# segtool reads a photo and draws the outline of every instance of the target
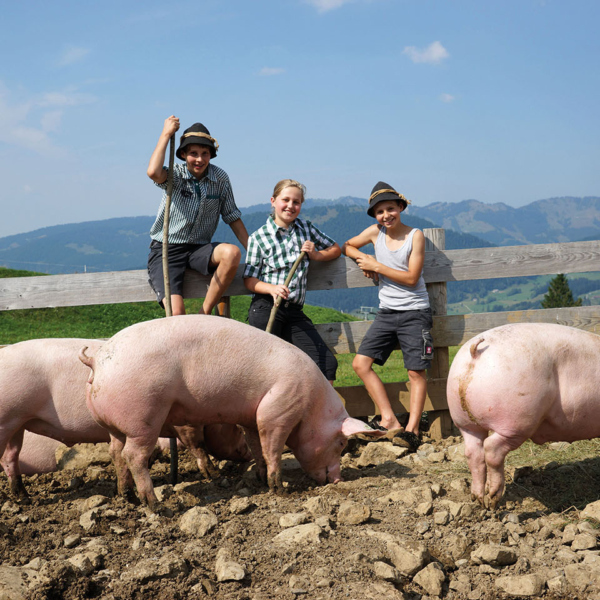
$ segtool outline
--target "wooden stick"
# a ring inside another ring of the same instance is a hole
[[[169,223],[171,199],[173,184],[174,150],[174,141],[175,135],[170,137],[169,147],[170,153],[165,204],[163,228],[162,255],[162,261],[164,282],[165,294],[164,303],[166,315],[168,317],[172,316],[172,311],[170,285],[168,262],[168,251]]]
[[[174,152],[174,145],[175,135],[170,137],[169,148],[169,167],[167,181],[167,186],[165,204],[163,229],[162,258],[165,296],[164,302],[166,317],[172,317],[172,312],[171,295],[168,262],[168,248],[169,226],[170,209],[173,184]],[[178,471],[178,459],[177,438],[171,436],[170,441],[170,480],[173,486],[177,483]]]
[[[271,333],[272,329],[274,325],[275,319],[279,306],[282,301],[282,297],[278,296],[275,300],[270,315],[266,330],[267,333]],[[302,259],[306,256],[306,253],[302,251],[292,266],[284,284],[287,287],[289,284]]]

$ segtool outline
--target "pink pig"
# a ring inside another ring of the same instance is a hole
[[[27,494],[21,478],[20,455],[23,444],[25,473],[54,471],[56,467],[54,452],[57,444],[36,436],[27,436],[24,445],[23,438],[25,430],[57,440],[65,444],[109,442],[109,433],[94,421],[87,408],[85,400],[85,388],[90,372],[76,357],[83,344],[97,353],[103,342],[99,340],[73,339],[42,339],[22,342],[0,349],[0,463],[9,477],[12,493],[25,501]],[[204,436],[212,443],[208,448],[216,457],[236,460],[250,460],[251,456],[242,432],[232,425],[213,425],[207,433],[203,427],[185,428],[179,431],[168,430],[167,435],[178,435],[197,458],[200,470],[206,475],[214,474],[214,468],[204,449]]]
[[[24,475],[31,475],[37,473],[49,473],[57,470],[57,465],[55,453],[57,448],[62,444],[58,441],[51,438],[32,433],[26,430],[24,434],[22,447],[18,459],[18,464],[19,472]]]
[[[600,336],[566,326],[538,323],[528,324],[522,323],[497,327],[472,338],[457,353],[450,370],[447,385],[448,404],[452,418],[464,437],[465,453],[472,476],[471,496],[488,508],[495,509],[505,490],[504,463],[506,455],[530,438],[537,444],[553,441],[575,441],[600,436],[600,405],[598,401],[600,374],[595,368],[600,351]]]
[[[124,480],[128,466],[142,501],[155,508],[157,501],[147,467],[148,458],[164,426],[221,422],[242,425],[262,476],[266,476],[270,489],[281,488],[281,454],[286,444],[291,448],[304,470],[319,483],[341,481],[340,457],[350,435],[363,432],[378,437],[384,432],[375,432],[359,420],[350,418],[336,392],[307,355],[289,343],[258,329],[232,320],[209,316],[188,315],[139,323],[117,333],[90,359],[83,350],[79,358],[94,370],[87,392],[88,406],[96,419],[111,432],[113,456]]]

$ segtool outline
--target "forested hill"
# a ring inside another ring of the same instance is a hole
[[[356,235],[374,223],[374,219],[368,216],[363,206],[341,205],[334,204],[326,206],[307,207],[300,212],[302,217],[310,220],[320,229],[341,245],[348,239]],[[446,230],[446,249],[489,247],[494,245],[478,237],[468,234],[464,234],[451,230]],[[263,210],[244,213],[243,219],[249,232],[255,231],[265,223],[270,210],[265,206]],[[407,224],[421,229],[435,227],[432,222],[406,213],[402,220]],[[217,231],[216,239],[235,243],[235,237],[228,226],[221,223]]]
[[[27,269],[53,274],[93,271],[145,269],[150,238],[148,233],[154,220],[152,216],[141,216],[109,219],[49,227],[22,234],[0,238],[0,265],[16,269]],[[330,203],[326,206],[311,206],[308,202],[301,215],[313,221],[327,234],[340,243],[355,235],[374,222],[366,213],[363,206]],[[243,219],[250,233],[264,224],[269,213],[269,205],[243,209]],[[448,248],[489,246],[489,243],[470,235],[447,231],[446,242]],[[234,243],[238,243],[230,228],[221,222],[214,239]],[[406,214],[405,221],[414,226],[423,228],[432,226],[431,222]]]

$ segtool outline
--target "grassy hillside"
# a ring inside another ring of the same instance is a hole
[[[542,300],[548,289],[548,285],[553,275],[546,276],[513,278],[509,279],[485,280],[448,283],[448,314],[460,314],[519,310],[540,309]],[[575,298],[581,297],[584,305],[600,305],[600,273],[586,273],[584,274],[568,274],[569,285]],[[458,284],[465,284],[458,289]]]

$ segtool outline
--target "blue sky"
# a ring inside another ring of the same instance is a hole
[[[265,0],[201,0],[165,3],[159,2],[30,0],[3,4],[0,28],[0,173],[3,183],[0,237],[46,226],[115,217],[156,214],[161,195],[146,175],[146,168],[166,117],[175,113],[184,128],[197,121],[204,122],[221,146],[215,162],[229,173],[239,207],[268,201],[275,182],[287,176],[306,183],[309,198],[367,197],[376,181],[387,181],[418,205],[473,199],[519,206],[548,197],[600,195],[599,114],[600,4],[595,0]]]

